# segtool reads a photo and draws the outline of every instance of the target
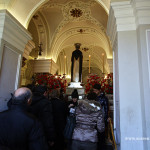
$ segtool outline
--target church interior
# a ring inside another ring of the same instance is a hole
[[[65,91],[69,93],[69,88],[71,80],[71,74],[72,54],[75,49],[75,43],[81,43],[80,50],[83,56],[82,63],[82,80],[77,88],[81,89],[81,95],[87,93],[94,82],[100,82],[103,86],[106,93],[111,97],[110,100],[112,107],[113,129],[115,141],[119,150],[150,150],[150,130],[149,125],[150,121],[149,116],[150,111],[149,107],[150,103],[149,99],[150,95],[150,0],[59,0],[0,0],[0,111],[7,109],[6,103],[10,97],[10,93],[19,87],[34,83],[32,82],[44,84],[48,80],[49,86],[58,79],[62,84]],[[56,89],[58,85],[53,85]]]

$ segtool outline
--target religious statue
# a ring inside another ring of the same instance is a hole
[[[81,45],[80,43],[75,43],[75,48],[77,49],[73,51],[71,61],[72,61],[71,70],[71,82],[82,82],[82,64],[83,56],[81,51],[79,50]]]

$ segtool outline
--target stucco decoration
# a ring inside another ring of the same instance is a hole
[[[62,14],[63,12],[64,19],[60,24],[57,29],[56,32],[59,32],[65,25],[66,24],[69,22],[78,22],[88,20],[92,22],[94,24],[100,27],[103,32],[104,30],[104,28],[100,22],[99,22],[91,16],[91,14],[90,7],[95,4],[97,3],[94,1],[90,1],[89,3],[85,3],[80,1],[76,1],[76,2],[73,1],[68,3],[62,7]],[[82,17],[78,17],[78,18],[72,16],[71,13],[72,9],[79,9],[83,12],[81,16]]]
[[[58,47],[58,46],[60,42],[60,41],[64,41],[64,36],[67,39],[73,35],[79,34],[78,31],[79,30],[80,30],[79,26],[78,28],[75,28],[71,29],[60,35],[59,36],[52,45],[53,45],[52,50],[52,56],[57,56],[55,57],[54,57],[54,61],[56,61],[58,56],[60,52],[63,47],[63,45],[60,46],[60,50]],[[111,57],[109,56],[111,55],[109,49],[110,49],[108,40],[107,39],[105,34],[100,30],[99,31],[93,28],[83,27],[85,28],[81,28],[85,31],[84,34],[89,35],[87,34],[91,34],[95,36],[95,39],[97,36],[102,43],[101,44],[102,48],[103,47],[107,50],[109,51],[106,51],[107,55],[107,56]],[[95,43],[95,47],[96,45],[99,46],[97,45],[101,46],[97,43]],[[57,48],[57,52],[56,50]],[[100,44],[100,41],[99,42]]]
[[[42,48],[43,52],[42,51],[42,56],[39,56],[42,58],[46,56],[47,54],[47,42],[46,29],[45,25],[41,17],[41,14],[40,13],[36,13],[33,17],[33,21],[36,26],[36,28],[38,32],[39,40],[39,44],[43,43],[42,44]],[[38,46],[40,45],[36,45],[36,49],[38,49]]]
[[[41,6],[40,10],[42,10],[50,8],[58,8],[62,9],[60,8],[64,5],[63,4],[55,3],[49,3],[47,4],[46,4],[42,6]]]

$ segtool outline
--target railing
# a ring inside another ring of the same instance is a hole
[[[113,130],[113,126],[110,118],[108,124],[108,125],[110,128],[110,133],[108,130],[108,136],[109,140],[111,135],[112,139],[112,141],[111,139],[114,149],[117,150],[117,147],[114,134]]]

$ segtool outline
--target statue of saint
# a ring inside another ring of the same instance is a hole
[[[80,43],[75,43],[75,48],[77,49],[73,51],[71,61],[72,61],[71,70],[71,82],[82,82],[82,64],[83,56],[81,51],[79,50],[81,45]]]

